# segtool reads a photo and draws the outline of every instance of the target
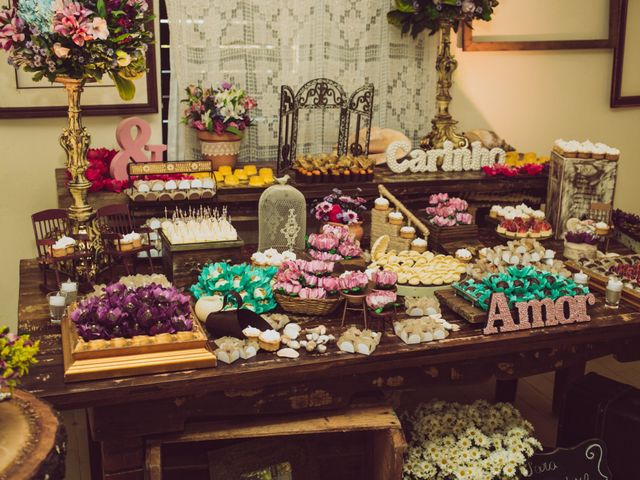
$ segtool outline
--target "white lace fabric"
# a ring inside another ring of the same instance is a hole
[[[398,29],[388,24],[386,16],[391,4],[381,0],[361,0],[354,2],[331,0],[237,0],[232,2],[219,0],[166,0],[171,36],[171,92],[169,118],[169,158],[179,160],[200,159],[201,151],[195,133],[179,122],[185,106],[179,101],[185,97],[184,88],[189,84],[216,85],[226,80],[243,88],[259,102],[254,124],[243,139],[240,160],[254,162],[273,161],[277,158],[280,88],[285,83],[296,91],[307,81],[321,76],[335,80],[349,93],[368,82],[375,86],[373,125],[396,129],[404,133],[416,144],[430,128],[430,121],[435,111],[435,41],[422,34],[415,40],[408,36],[402,38]],[[317,111],[300,114],[297,153],[329,153],[337,141],[338,111],[323,114]]]

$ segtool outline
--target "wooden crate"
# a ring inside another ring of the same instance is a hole
[[[239,238],[235,241],[198,243],[194,244],[181,244],[177,245],[171,244],[164,234],[160,232],[162,247],[163,271],[176,288],[183,289],[188,289],[195,283],[204,265],[219,261],[230,261],[234,262],[245,261],[241,251],[245,241]]]
[[[216,479],[219,466],[228,463],[223,479],[238,480],[238,464],[245,470],[290,460],[294,471],[293,478],[316,480],[328,478],[335,480],[362,478],[374,480],[402,480],[403,456],[407,448],[400,422],[391,407],[371,406],[329,413],[293,414],[281,416],[187,424],[183,432],[150,438],[146,442],[145,478],[149,480],[171,480],[181,478],[196,480]],[[295,469],[300,467],[308,469],[301,475]]]
[[[437,226],[429,222],[425,221],[425,224],[428,226],[430,233],[429,239],[432,250],[436,250],[443,253],[447,253],[446,245],[454,242],[465,241],[469,242],[478,238],[478,227],[476,224],[466,225],[460,225],[449,227],[443,227]]]
[[[618,161],[574,158],[567,158],[554,151],[551,155],[546,207],[547,220],[551,223],[556,240],[562,238],[566,229],[567,220],[574,217],[579,218],[589,215],[592,203],[612,204],[614,199],[617,175]]]
[[[475,306],[468,300],[457,294],[453,287],[436,291],[435,295],[441,303],[445,305],[454,312],[459,315],[471,324],[486,324],[488,317],[488,313],[481,309]]]

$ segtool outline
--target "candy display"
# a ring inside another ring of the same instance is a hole
[[[95,295],[80,301],[70,317],[80,337],[87,342],[100,339],[105,340],[116,338],[131,338],[137,336],[153,336],[165,333],[190,332],[193,326],[189,296],[182,293],[173,287],[164,287],[153,283],[148,285],[132,289],[118,282],[106,286],[102,295]]]
[[[425,343],[444,339],[449,336],[449,331],[457,331],[461,328],[458,325],[450,323],[443,318],[441,314],[437,313],[431,315],[395,321],[393,325],[394,332],[405,344],[414,344]]]
[[[381,249],[374,249],[372,253],[372,262],[368,267],[371,271],[380,269],[396,273],[398,277],[398,284],[434,286],[449,284],[460,280],[461,276],[466,270],[464,264],[452,256],[436,255],[431,252],[419,253],[415,250],[398,252],[392,250],[388,252]]]
[[[158,200],[163,201],[208,198],[213,197],[216,191],[216,183],[215,179],[208,175],[201,178],[194,178],[194,176],[177,175],[167,176],[149,176],[149,179],[139,180],[134,181],[131,188],[127,191],[132,200],[137,201],[154,201]],[[165,179],[150,179],[154,177],[160,177]]]
[[[373,176],[375,163],[375,159],[362,156],[343,155],[339,157],[335,154],[328,154],[312,155],[308,154],[298,156],[294,163],[294,167],[296,172],[296,181],[306,183],[337,182],[360,182],[373,180]]]
[[[273,296],[273,291],[272,287],[277,268],[273,267],[256,267],[246,264],[231,265],[225,262],[218,262],[213,264],[206,265],[202,270],[198,278],[198,282],[192,286],[190,290],[193,296],[197,299],[204,296],[220,295],[224,297],[229,291],[235,291],[242,297],[243,303],[242,307],[253,311],[258,314],[272,310],[277,306]],[[229,309],[235,308],[232,301],[225,308]]]
[[[183,244],[213,242],[234,241],[238,239],[237,230],[233,227],[225,206],[221,212],[216,209],[202,206],[196,210],[190,207],[187,211],[177,208],[170,219],[164,220],[161,224],[162,232],[167,239],[172,244]]]
[[[275,277],[276,282],[272,289],[282,295],[311,299],[321,299],[332,295],[336,295],[340,289],[340,284],[338,279],[330,275],[333,271],[334,264],[317,260],[313,261],[299,260],[284,262],[278,271]]]
[[[381,333],[372,331],[367,329],[361,330],[356,327],[350,327],[337,339],[337,345],[340,350],[347,353],[359,353],[367,356],[373,353],[380,342],[382,336]]]
[[[321,233],[313,233],[309,235],[307,242],[307,250],[310,256],[316,260],[328,262],[335,262],[360,257],[363,253],[359,243],[354,238],[346,227],[340,225],[326,224],[322,227]]]
[[[470,300],[484,311],[488,311],[491,294],[496,293],[504,293],[507,299],[509,308],[513,308],[514,303],[547,298],[554,300],[560,297],[567,296],[585,295],[589,293],[589,289],[585,286],[576,284],[572,279],[563,277],[557,274],[540,271],[531,266],[508,267],[505,273],[492,274],[479,281],[472,278],[454,284],[453,287],[464,297]]]
[[[569,277],[570,273],[561,261],[555,259],[555,251],[545,248],[539,241],[532,239],[509,240],[506,244],[490,248],[485,247],[479,251],[479,258],[469,266],[467,271],[472,278],[480,280],[493,273],[506,273],[508,267],[533,265],[537,270],[558,274],[564,277]]]
[[[429,196],[429,206],[425,209],[427,216],[427,220],[437,226],[444,227],[450,227],[458,225],[468,225],[474,222],[472,215],[468,213],[468,204],[466,201],[456,197],[451,197],[446,193],[440,193]]]
[[[612,275],[619,277],[624,282],[624,287],[640,294],[640,255],[636,254],[632,255],[619,256],[608,258],[603,258],[591,260],[582,260],[579,264],[585,273],[605,279]]]

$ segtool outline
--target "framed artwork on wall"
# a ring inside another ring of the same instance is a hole
[[[463,51],[494,51],[588,49],[614,48],[617,38],[618,14],[621,0],[591,0],[585,4],[583,0],[564,0],[560,2],[556,0],[505,0],[496,8],[493,20],[489,22],[473,22],[473,28],[466,25],[461,26]],[[549,20],[550,16],[559,20],[554,22]],[[586,15],[584,10],[589,10],[590,14]]]
[[[60,84],[52,84],[46,81],[34,82],[30,73],[15,69],[7,63],[7,55],[0,51],[0,118],[27,118],[62,117],[67,115],[67,94]],[[102,82],[86,84],[82,98],[82,111],[84,116],[127,115],[158,113],[158,103],[156,69],[156,53],[153,45],[147,50],[147,62],[148,72],[144,77],[136,82],[136,96],[130,103],[121,100],[112,81],[107,76]],[[11,0],[0,0],[0,4],[7,5]],[[151,10],[153,2],[148,2]],[[153,22],[148,27],[154,29]]]
[[[640,106],[640,69],[624,68],[626,62],[627,67],[640,61],[640,25],[630,19],[640,18],[640,1],[621,0],[620,13],[618,19],[618,36],[614,51],[613,73],[610,106],[614,108]]]

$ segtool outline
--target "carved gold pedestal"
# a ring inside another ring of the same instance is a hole
[[[467,138],[456,132],[456,127],[457,121],[454,120],[449,112],[449,105],[452,99],[450,91],[453,81],[453,74],[457,67],[457,62],[451,53],[450,47],[452,23],[443,21],[440,27],[440,41],[436,65],[436,69],[438,73],[438,84],[436,100],[437,102],[437,113],[435,117],[432,121],[432,131],[420,141],[423,149],[441,148],[444,142],[448,140],[454,144],[454,148],[462,148],[468,146],[468,142]]]
[[[64,129],[60,139],[60,144],[67,154],[67,167],[71,174],[71,178],[69,182],[69,189],[73,202],[69,210],[69,215],[77,227],[84,226],[91,218],[93,214],[93,208],[87,203],[87,195],[92,183],[87,180],[85,174],[88,167],[87,153],[90,143],[90,136],[82,125],[81,116],[81,96],[85,81],[66,77],[59,77],[55,80],[64,86],[68,96],[68,127]]]

